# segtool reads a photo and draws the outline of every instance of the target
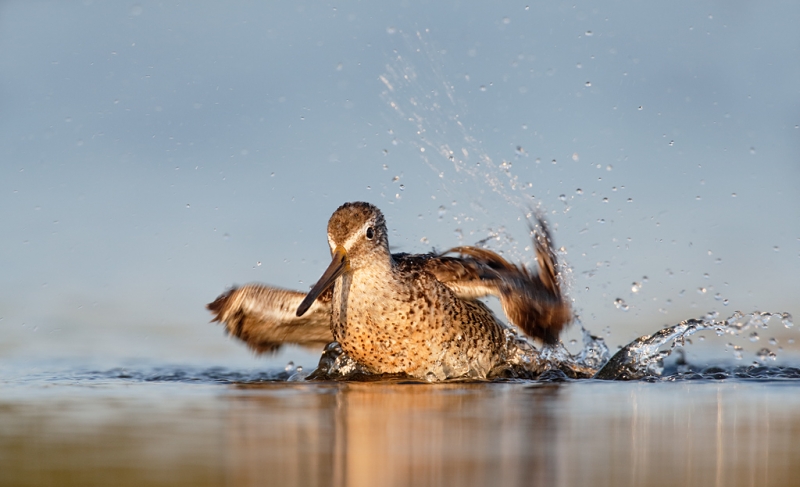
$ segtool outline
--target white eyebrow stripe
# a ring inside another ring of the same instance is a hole
[[[356,239],[361,238],[366,230],[366,228],[373,225],[373,223],[371,219],[366,222],[344,242],[343,246],[346,250],[351,248],[354,243],[355,243]]]

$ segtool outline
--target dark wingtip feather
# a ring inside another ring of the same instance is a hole
[[[536,213],[536,226],[529,222],[529,226],[533,236],[536,257],[539,268],[539,276],[542,283],[553,293],[557,296],[561,295],[560,289],[557,276],[558,270],[558,265],[557,256],[553,248],[552,239],[546,219],[541,213]]]

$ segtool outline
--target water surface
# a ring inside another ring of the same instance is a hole
[[[590,380],[555,382],[532,381],[426,384],[410,382],[292,382],[281,379],[281,372],[249,373],[221,370],[116,370],[55,376],[5,378],[0,406],[0,485],[437,485],[796,485],[800,470],[800,382],[795,379],[711,379],[617,382]]]

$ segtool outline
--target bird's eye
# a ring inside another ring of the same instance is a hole
[[[365,234],[367,239],[370,240],[372,240],[374,236],[374,232],[373,227],[368,227]]]

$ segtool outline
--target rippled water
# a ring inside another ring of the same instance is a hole
[[[284,369],[254,370],[176,366],[152,363],[123,368],[19,367],[7,364],[0,372],[0,485],[534,485],[796,485],[800,468],[800,368],[759,353],[751,364],[734,358],[713,363],[692,363],[683,352],[666,354],[690,343],[689,334],[709,330],[734,339],[771,326],[791,325],[786,316],[759,314],[688,320],[632,342],[610,358],[601,340],[587,332],[583,349],[567,358],[618,376],[610,380],[570,378],[559,365],[544,371],[536,378],[503,377],[488,381],[454,381],[431,384],[399,378],[356,376],[334,380],[309,380],[309,371],[289,363]],[[536,352],[539,360],[565,360],[564,349]]]
[[[206,370],[114,370],[29,380],[24,391],[7,383],[0,407],[0,485],[527,485],[543,483],[565,485],[792,485],[800,472],[800,391],[797,380],[784,381],[776,369],[768,379],[719,378],[656,383],[587,380],[559,382],[533,381],[427,384],[404,382],[286,382],[286,372],[250,374],[210,368]]]

